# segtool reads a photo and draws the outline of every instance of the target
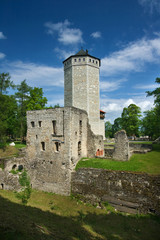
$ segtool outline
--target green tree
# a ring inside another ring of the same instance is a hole
[[[10,82],[10,78],[11,78],[9,74],[10,73],[1,73],[0,76],[0,94],[4,94],[7,93],[7,88],[14,88],[15,86],[11,80]]]
[[[16,135],[17,131],[17,125],[18,121],[17,116],[17,103],[14,97],[13,96],[1,95],[0,93],[0,142],[1,148],[4,148],[6,143],[6,137],[8,136],[13,137]]]
[[[105,137],[108,138],[112,138],[113,136],[112,128],[112,124],[108,121],[106,121],[105,124]]]
[[[26,131],[27,127],[26,122],[26,116],[27,104],[30,97],[29,94],[31,89],[32,89],[31,87],[27,85],[26,80],[23,80],[20,85],[17,86],[17,88],[18,92],[15,93],[15,97],[18,101],[19,105],[19,109],[18,113],[19,119],[20,129],[20,133],[21,141],[24,141],[24,137],[26,136]]]
[[[147,91],[146,94],[147,92],[147,96],[154,96],[155,100],[154,101],[155,106],[154,111],[154,121],[152,123],[153,126],[156,126],[154,132],[154,138],[160,137],[160,87],[157,87],[156,89],[152,91]],[[156,78],[155,82],[159,84],[160,84],[160,78]]]
[[[141,130],[142,134],[146,135],[144,136],[148,136],[151,138],[149,139],[154,139],[156,135],[157,121],[156,122],[157,117],[156,114],[156,110],[155,108],[150,110],[149,110],[145,112],[144,111],[145,116],[142,120],[142,125]]]
[[[156,105],[160,106],[160,87],[157,88],[153,91],[149,91],[145,92],[147,93],[147,96],[152,96],[153,95],[155,99],[154,101],[155,105]],[[160,78],[156,78],[155,82],[160,84]]]
[[[121,116],[122,122],[121,121],[122,127],[125,131],[126,130],[127,135],[130,136],[135,136],[139,135],[140,121],[141,111],[139,107],[134,104],[130,104],[127,108],[124,108]]]
[[[118,131],[122,129],[122,120],[119,116],[119,118],[117,118],[114,120],[114,124],[112,125],[113,135]]]
[[[40,88],[34,87],[34,88],[30,90],[30,95],[29,99],[27,103],[27,110],[40,110],[45,108],[45,104],[47,103],[47,98],[45,97],[43,97],[43,92],[42,88]]]

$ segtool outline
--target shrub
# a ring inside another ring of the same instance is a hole
[[[19,182],[22,187],[21,192],[17,193],[16,196],[19,200],[20,198],[22,202],[22,204],[27,204],[29,199],[31,195],[32,190],[31,187],[30,180],[27,174],[27,172],[25,169],[19,177]]]

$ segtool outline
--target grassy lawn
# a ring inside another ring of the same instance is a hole
[[[15,142],[15,146],[9,146],[9,142],[7,145],[5,150],[4,152],[1,148],[0,151],[0,158],[5,158],[10,157],[17,156],[19,151],[17,150],[24,147],[26,147],[26,145],[21,143],[22,142]]]
[[[49,193],[41,192],[34,190],[27,206],[23,206],[15,197],[15,193],[4,190],[0,190],[0,239],[5,240],[38,240],[36,239],[45,240],[120,240],[158,240],[160,235],[160,218],[152,215],[132,215],[106,210],[108,209],[101,209],[85,204],[74,198],[57,195]]]
[[[87,160],[83,159],[79,161],[76,167],[76,171],[79,168],[84,167],[99,168],[113,170],[131,171],[138,172],[143,172],[151,174],[160,174],[160,145],[157,144],[153,145],[153,151],[150,152],[145,154],[133,154],[129,161],[125,162],[120,161],[116,161],[108,159],[97,159],[99,158],[89,159]]]

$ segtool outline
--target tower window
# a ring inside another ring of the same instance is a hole
[[[82,132],[82,120],[80,120],[79,123],[79,133],[81,136]]]
[[[31,123],[32,128],[33,127],[35,127],[35,122],[33,120]]]
[[[58,152],[60,151],[60,148],[61,144],[59,142],[55,142],[55,151]]]
[[[96,65],[98,63],[96,60]]]
[[[83,58],[83,61],[85,61],[85,58]]]
[[[56,129],[56,120],[54,120],[52,121],[53,129],[53,133],[55,136],[57,132]]]
[[[89,62],[91,62],[91,59],[89,59]]]
[[[39,126],[40,127],[41,127],[42,121],[40,121],[38,122]]]
[[[75,63],[77,60],[78,59],[74,59]]]
[[[41,147],[42,151],[45,151],[45,142],[41,142]]]
[[[91,61],[94,63],[94,60]]]
[[[81,141],[79,141],[78,144],[78,156],[82,155],[81,154]]]
[[[79,62],[81,62],[81,58],[79,58]]]

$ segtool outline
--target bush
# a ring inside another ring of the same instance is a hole
[[[21,192],[17,193],[16,196],[16,197],[22,201],[22,204],[26,205],[27,204],[29,199],[31,195],[32,190],[31,187],[30,180],[27,174],[27,172],[25,169],[19,177],[19,182],[22,187]]]

